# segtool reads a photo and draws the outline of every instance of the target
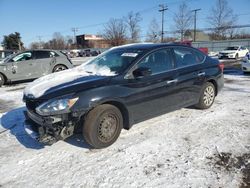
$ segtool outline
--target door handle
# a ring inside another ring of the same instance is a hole
[[[205,76],[205,72],[200,72],[196,75],[201,76]]]
[[[170,84],[175,83],[179,80],[176,79],[171,80],[167,81],[167,84]]]

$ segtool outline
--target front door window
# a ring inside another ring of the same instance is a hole
[[[13,60],[11,61],[15,62],[24,61],[33,59],[32,58],[32,53],[30,52],[25,52],[20,54],[19,54],[11,59]]]
[[[146,57],[138,64],[138,68],[142,67],[147,68],[148,68],[152,71],[152,75],[154,75],[162,73],[170,70],[173,69],[174,65],[171,57],[171,51],[168,49],[161,49],[163,50],[159,50],[150,54]]]

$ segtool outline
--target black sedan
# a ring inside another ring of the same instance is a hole
[[[223,68],[225,67],[216,60],[209,57],[200,51],[194,48],[181,45],[171,44],[132,44],[113,48],[105,52],[86,64],[79,67],[43,77],[33,82],[25,89],[24,96],[24,100],[27,108],[25,126],[30,135],[44,143],[51,144],[58,140],[67,138],[72,135],[75,131],[80,129],[86,141],[94,148],[101,148],[109,146],[114,143],[119,136],[122,128],[129,129],[134,124],[160,115],[175,110],[185,107],[194,106],[200,109],[206,109],[212,106],[216,96],[223,86],[224,82],[223,75]]]

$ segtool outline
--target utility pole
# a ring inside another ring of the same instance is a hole
[[[164,13],[167,9],[168,11],[168,6],[163,4],[160,4],[159,7],[160,7],[159,12],[163,13],[162,14],[162,26],[161,39],[161,43],[163,43],[164,35]]]
[[[39,49],[42,49],[41,42],[41,40],[42,36],[37,36],[37,37],[39,41]]]
[[[75,45],[76,43],[76,32],[78,32],[78,28],[72,28],[72,30],[74,34],[74,40],[73,41]]]
[[[20,52],[22,49],[21,43],[21,39],[22,38],[18,37],[18,42],[17,40],[18,43],[18,47]]]
[[[202,9],[195,9],[191,11],[195,13],[194,18],[194,39],[193,39],[195,43],[196,39],[196,23],[197,11],[200,11]]]

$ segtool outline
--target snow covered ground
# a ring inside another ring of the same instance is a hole
[[[135,125],[131,130],[122,132],[118,140],[110,147],[100,150],[92,150],[83,142],[81,135],[77,135],[65,141],[60,141],[51,146],[43,146],[28,136],[22,127],[24,105],[22,101],[22,94],[25,84],[20,84],[13,86],[6,86],[0,89],[0,187],[172,187],[246,187],[249,180],[250,166],[250,77],[239,75],[225,75],[225,86],[222,92],[218,95],[214,104],[210,109],[203,111],[190,108],[185,108]]]

